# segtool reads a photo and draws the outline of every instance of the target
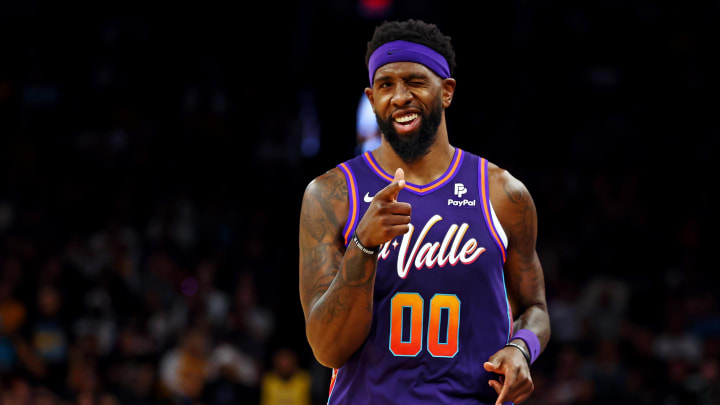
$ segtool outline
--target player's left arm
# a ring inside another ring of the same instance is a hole
[[[528,329],[536,335],[540,343],[540,352],[545,349],[550,338],[550,324],[545,294],[543,271],[536,250],[537,224],[537,212],[532,198],[524,184],[502,169],[490,164],[489,173],[491,202],[498,218],[508,238],[507,256],[504,270],[508,297],[515,320],[513,334],[521,329]],[[493,355],[485,364],[485,369],[501,375],[500,381],[491,380],[490,384],[499,394],[497,404],[509,401],[520,403],[526,400],[534,390],[528,364],[521,351],[514,347],[504,347]],[[511,339],[511,343],[517,344],[530,353],[525,341],[518,339]]]

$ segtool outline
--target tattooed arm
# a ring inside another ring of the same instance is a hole
[[[537,335],[544,351],[550,337],[550,326],[545,295],[544,276],[540,261],[536,251],[537,225],[537,212],[532,198],[525,185],[506,171],[495,166],[489,170],[491,180],[495,178],[490,192],[496,213],[508,237],[507,260],[505,266],[505,271],[509,298],[514,316],[514,330],[530,329]]]
[[[500,222],[508,237],[507,257],[504,269],[509,300],[514,318],[514,331],[521,329],[529,329],[537,335],[541,345],[541,351],[545,349],[550,337],[550,324],[545,295],[544,278],[542,268],[536,251],[537,215],[533,200],[525,186],[506,171],[489,163],[490,194],[493,207]],[[505,347],[492,356],[486,364],[486,370],[504,375],[500,381],[491,380],[490,384],[499,394],[497,403],[508,401],[519,403],[527,399],[534,389],[528,366],[520,351],[512,347]],[[511,342],[521,346],[529,353],[527,346],[523,340],[515,339]]]
[[[352,242],[345,248],[342,233],[349,209],[347,187],[343,174],[336,168],[312,181],[306,189],[301,210],[299,242],[300,246],[299,274],[300,282],[300,295],[306,322],[306,335],[317,360],[326,367],[339,368],[363,344],[371,327],[374,284],[378,252],[372,255],[365,254]],[[398,171],[393,182],[384,189],[377,193],[365,214],[359,223],[356,232],[361,242],[368,247],[374,247],[408,231],[410,208],[409,204],[396,201],[397,194],[404,186],[402,169]]]

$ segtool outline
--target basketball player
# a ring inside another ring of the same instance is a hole
[[[366,55],[370,86],[365,90],[383,134],[380,147],[339,165],[308,184],[303,200],[300,224],[300,294],[306,320],[306,334],[318,362],[334,369],[328,404],[496,404],[525,401],[534,390],[529,367],[548,343],[550,332],[542,269],[535,249],[537,220],[534,204],[525,186],[503,169],[449,143],[444,110],[451,105],[456,82],[451,76],[455,63],[450,40],[433,25],[411,20],[381,24],[375,31]]]

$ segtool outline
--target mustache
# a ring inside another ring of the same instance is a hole
[[[428,153],[437,136],[437,131],[442,119],[442,106],[438,98],[438,102],[429,110],[417,108],[422,118],[416,135],[407,137],[400,137],[395,130],[392,117],[387,120],[382,118],[376,113],[376,120],[386,141],[388,142],[398,156],[407,163],[413,163]],[[402,109],[409,109],[408,106]]]

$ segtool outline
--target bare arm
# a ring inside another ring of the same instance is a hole
[[[334,169],[310,183],[304,195],[301,213],[299,242],[300,246],[300,295],[306,321],[306,335],[316,357],[320,363],[329,367],[340,368],[362,344],[368,335],[371,326],[374,284],[377,259],[377,253],[370,255],[364,253],[352,243],[345,249],[342,232],[347,217],[348,207],[347,186],[343,175],[338,169]],[[358,237],[367,246],[376,246],[396,236],[396,232],[406,232],[409,221],[409,205],[391,201],[404,184],[396,181],[378,193],[357,228]]]
[[[499,220],[508,237],[507,257],[504,268],[509,301],[515,318],[514,331],[521,329],[529,329],[539,338],[542,352],[546,347],[550,337],[550,324],[545,295],[544,276],[536,250],[537,224],[537,214],[533,200],[525,186],[507,172],[494,165],[490,165],[490,190],[491,200]],[[502,374],[500,381],[491,380],[490,384],[498,394],[497,404],[509,401],[520,403],[526,400],[534,390],[528,364],[517,349],[512,347],[505,347],[494,354],[485,365],[486,370]],[[512,343],[522,346],[528,354],[527,346],[523,340],[513,338]]]
[[[506,171],[499,168],[495,170],[497,181],[496,188],[502,187],[502,193],[498,191],[492,201],[499,219],[508,236],[508,245],[505,269],[508,296],[515,319],[514,330],[529,329],[537,335],[544,351],[550,337],[550,324],[546,301],[543,271],[536,250],[537,226],[537,213],[532,197],[523,183],[513,177]]]

